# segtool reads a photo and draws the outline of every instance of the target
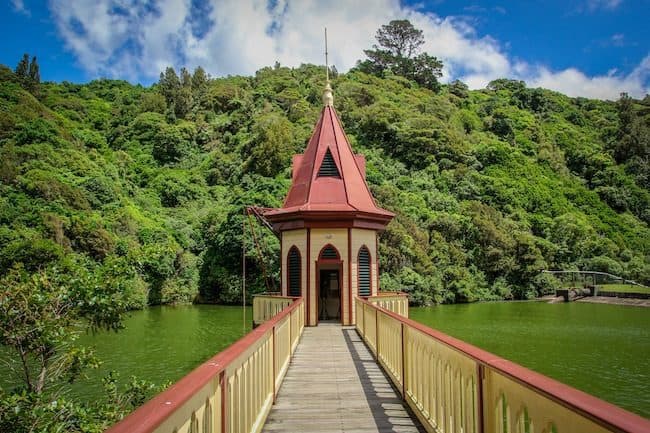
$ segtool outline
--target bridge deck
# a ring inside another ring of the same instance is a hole
[[[415,418],[411,416],[367,348],[354,329],[336,324],[322,323],[318,326],[306,328],[281,387],[263,430],[268,433],[289,432],[331,433],[338,432],[381,432],[412,433],[425,431]]]

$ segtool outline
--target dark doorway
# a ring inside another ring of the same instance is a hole
[[[335,320],[339,321],[341,317],[340,310],[340,275],[338,269],[321,269],[319,272],[319,321],[330,320]]]

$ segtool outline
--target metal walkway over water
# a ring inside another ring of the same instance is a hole
[[[395,391],[368,349],[353,327],[343,327],[337,323],[322,323],[317,327],[306,328],[264,427],[263,433],[296,433],[300,432],[321,433],[356,432],[360,433],[379,432],[414,433],[424,432],[419,422],[411,417],[401,398]]]

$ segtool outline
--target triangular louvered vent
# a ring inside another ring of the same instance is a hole
[[[320,168],[318,173],[318,177],[330,177],[341,178],[340,174],[333,157],[329,148],[328,148],[324,157]]]

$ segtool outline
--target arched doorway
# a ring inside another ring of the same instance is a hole
[[[316,265],[317,273],[316,271],[318,295],[318,321],[341,321],[342,277],[342,262],[338,250],[330,244],[323,247],[320,251]]]

